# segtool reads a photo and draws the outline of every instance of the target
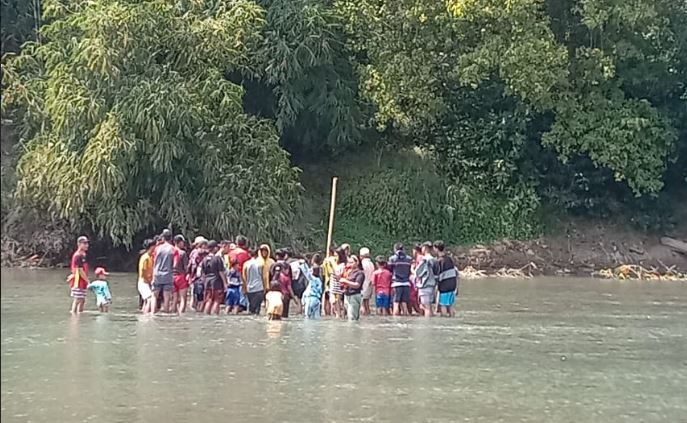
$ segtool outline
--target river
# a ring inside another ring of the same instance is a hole
[[[456,319],[367,317],[358,323],[331,320],[307,321],[297,318],[279,322],[245,316],[206,317],[193,313],[183,316],[139,316],[133,274],[115,274],[109,278],[115,300],[110,315],[98,315],[92,296],[87,303],[88,313],[70,317],[64,271],[1,270],[2,361],[2,422],[217,422],[221,421],[288,422],[685,422],[687,417],[687,282],[624,282],[583,279],[543,278],[528,280],[479,280],[462,282]]]

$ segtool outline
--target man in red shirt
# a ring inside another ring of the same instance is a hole
[[[73,314],[83,312],[87,290],[88,282],[88,264],[86,261],[86,254],[88,250],[89,244],[88,238],[84,236],[80,236],[77,240],[77,249],[72,256],[70,267],[71,267],[71,273],[67,280],[70,286],[71,294],[73,300],[70,312]]]
[[[242,275],[244,263],[251,258],[250,254],[247,250],[247,238],[239,234],[236,239],[236,248],[230,250],[229,254],[229,263],[237,262],[239,267],[238,271]]]

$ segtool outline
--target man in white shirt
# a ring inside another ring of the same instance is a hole
[[[370,299],[372,295],[372,276],[375,270],[375,266],[370,257],[370,250],[367,248],[361,248],[359,252],[362,261],[361,262],[363,268],[363,272],[365,277],[362,292],[362,302],[361,313],[364,315],[370,315]]]

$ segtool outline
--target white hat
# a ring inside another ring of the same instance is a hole
[[[365,257],[369,256],[370,255],[370,251],[369,248],[364,247],[360,249],[359,254],[360,256]]]
[[[206,238],[202,236],[197,236],[194,241],[194,244],[206,243],[208,242]]]

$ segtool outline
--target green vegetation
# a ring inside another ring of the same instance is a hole
[[[599,216],[617,215],[618,209],[640,210],[639,224],[653,226],[672,196],[681,195],[687,183],[687,3],[668,0],[516,0],[450,0],[443,2],[412,0],[91,0],[44,0],[39,14],[34,2],[3,0],[3,50],[3,128],[14,134],[2,151],[12,151],[17,163],[3,163],[3,236],[21,240],[25,220],[45,222],[45,227],[94,232],[116,244],[130,246],[147,233],[169,224],[188,233],[224,237],[241,232],[253,237],[312,248],[322,245],[329,175],[341,175],[336,239],[382,247],[397,239],[442,238],[451,242],[481,242],[503,237],[524,238],[538,234],[541,210]]]

